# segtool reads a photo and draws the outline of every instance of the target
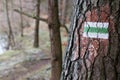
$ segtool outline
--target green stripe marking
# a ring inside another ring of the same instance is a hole
[[[104,34],[108,33],[108,29],[106,28],[94,27],[90,27],[92,26],[88,27],[84,27],[84,32],[88,32],[95,33],[104,33]]]

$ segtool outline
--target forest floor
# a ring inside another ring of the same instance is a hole
[[[40,33],[39,31],[40,39],[40,47],[38,48],[33,48],[34,31],[34,27],[28,27],[24,29],[24,37],[17,36],[15,39],[17,47],[13,50],[9,50],[4,53],[5,54],[0,55],[0,80],[49,80],[50,78],[50,73],[51,69],[50,60],[51,59],[50,52],[50,46],[49,35],[49,31],[47,26],[48,25],[43,22],[41,22],[40,25]],[[61,32],[62,42],[63,53],[64,53],[66,45],[67,45],[67,40],[68,36],[64,28],[61,28]]]
[[[46,55],[38,50],[33,50],[34,52],[27,51],[19,52],[21,51],[16,51],[17,53],[10,55],[12,54],[6,53],[2,56],[0,56],[0,80],[49,80],[50,74],[50,57],[47,55]],[[8,54],[11,56],[5,56],[5,54],[9,55]],[[15,52],[10,51],[13,53]]]

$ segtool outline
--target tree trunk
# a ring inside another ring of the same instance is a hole
[[[22,38],[24,36],[23,31],[23,27],[24,29],[23,24],[23,17],[21,12],[20,14],[20,24],[21,32],[21,36]],[[23,8],[22,10],[22,0],[18,0],[20,1],[20,10],[22,13]]]
[[[62,10],[61,23],[63,25],[65,25],[66,21],[66,17],[67,9],[67,0],[62,0]]]
[[[38,17],[35,22],[35,35],[34,38],[35,36],[34,41],[34,47],[37,47],[35,48],[39,47],[39,19],[38,19],[40,15],[40,0],[37,0],[37,4],[36,7],[37,5],[36,12],[36,16]]]
[[[52,59],[51,63],[52,67],[51,74],[51,80],[60,80],[61,73],[62,67],[62,53],[61,42],[60,29],[60,25],[58,13],[58,0],[48,0],[48,7],[49,5],[48,10],[48,15],[49,15],[48,19],[48,23],[50,35],[51,47],[51,51]]]
[[[11,16],[10,14],[11,18],[11,22],[15,22],[13,21],[14,19],[14,14],[13,10],[14,8],[14,4],[13,0],[10,0],[11,5],[10,9],[11,7],[11,14],[10,12]]]
[[[73,16],[73,19],[71,25],[71,32],[69,40],[68,45],[66,52],[62,73],[61,80],[120,80],[120,1],[118,0],[76,0],[75,5]]]
[[[9,12],[8,5],[8,0],[5,0],[5,2],[6,8],[5,6],[6,10],[6,13],[8,26],[9,27],[8,40],[8,49],[11,48],[13,48],[15,45],[14,37],[11,24],[9,16]]]

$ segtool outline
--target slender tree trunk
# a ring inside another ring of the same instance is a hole
[[[48,15],[49,15],[48,19],[48,23],[50,35],[51,47],[51,51],[52,59],[51,63],[52,67],[51,74],[51,80],[60,80],[61,73],[62,67],[62,53],[61,42],[60,29],[60,25],[58,13],[58,0],[48,0],[48,7],[49,5],[48,10]]]
[[[9,29],[8,38],[9,39],[8,42],[8,46],[11,47],[15,46],[14,36],[13,33],[11,24],[9,16],[9,12],[8,5],[8,0],[5,0],[5,2],[6,8],[5,6],[6,10],[6,13],[8,25]]]
[[[37,0],[37,4],[36,13],[37,18],[38,17],[35,22],[35,35],[34,38],[35,36],[34,41],[34,47],[37,47],[35,48],[39,47],[39,23],[40,11],[40,0]]]
[[[71,32],[69,40],[68,47],[66,51],[65,60],[64,59],[63,69],[62,73],[61,80],[120,80],[120,1],[118,0],[76,0],[75,5],[75,7],[73,15],[73,19],[71,25]]]
[[[62,0],[62,14],[61,19],[62,17],[61,24],[64,25],[65,25],[66,21],[66,17],[67,9],[67,0]]]
[[[20,21],[21,33],[21,37],[23,37],[24,36],[23,31],[24,27],[23,26],[23,17],[21,12],[20,15]],[[22,6],[22,0],[19,0],[20,4],[20,11],[22,12],[23,11]]]
[[[14,1],[12,0],[10,1],[11,5],[11,14],[10,12],[11,16],[10,14],[11,18],[10,20],[12,24],[13,21],[14,23],[14,10],[13,12],[14,8]]]

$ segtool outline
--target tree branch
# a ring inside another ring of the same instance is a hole
[[[59,25],[64,28],[65,28],[66,32],[69,33],[69,31],[66,25],[61,25],[63,24]]]
[[[43,18],[34,16],[31,15],[21,11],[17,9],[14,9],[15,12],[20,13],[28,17],[35,19],[39,19],[41,21],[48,23],[48,19]]]
[[[33,16],[30,14],[28,14],[17,9],[14,9],[15,12],[19,13],[31,18],[35,19],[39,19],[39,20],[44,22],[48,24],[48,19],[43,18],[39,17]],[[69,31],[66,25],[64,25],[60,24],[61,27],[65,28],[66,32],[69,33]]]

